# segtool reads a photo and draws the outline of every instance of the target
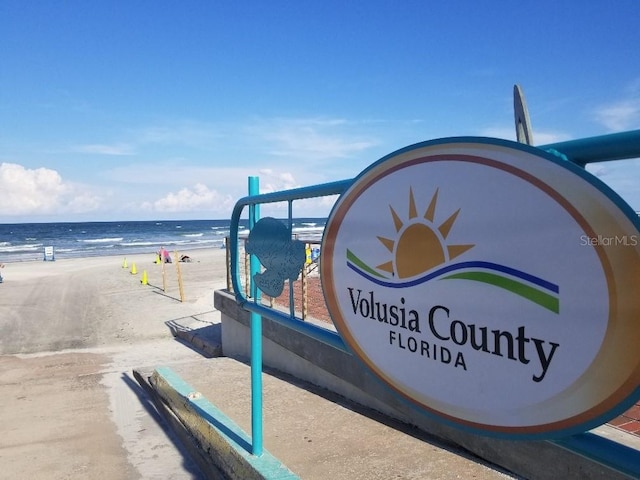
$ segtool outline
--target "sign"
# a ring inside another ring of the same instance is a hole
[[[421,409],[475,432],[518,438],[554,438],[584,431],[605,422],[631,406],[640,396],[640,238],[638,217],[611,189],[583,170],[544,151],[513,142],[482,138],[457,138],[425,142],[394,152],[363,171],[332,209],[323,238],[321,273],[327,307],[344,342],[383,382]]]
[[[54,248],[53,246],[45,246],[44,249],[44,256],[43,260],[46,261],[55,261]]]

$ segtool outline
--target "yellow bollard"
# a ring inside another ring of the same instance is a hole
[[[148,271],[144,270],[143,271],[141,282],[142,285],[148,285],[148,279],[147,272]]]
[[[122,268],[128,268],[126,256],[123,261]]]
[[[132,263],[131,273],[132,275],[136,275],[137,273],[136,264],[134,263]]]

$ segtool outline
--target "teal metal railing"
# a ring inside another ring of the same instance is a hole
[[[568,141],[540,146],[537,147],[544,150],[555,150],[565,155],[569,161],[583,167],[588,164],[593,163],[638,158],[640,158],[640,130],[635,130],[624,132]]]
[[[276,309],[266,306],[257,298],[249,298],[243,294],[244,290],[240,282],[241,256],[239,250],[239,222],[244,208],[262,204],[287,202],[289,207],[288,220],[288,229],[292,229],[292,206],[294,201],[303,199],[341,194],[351,185],[352,179],[266,194],[251,195],[238,200],[232,213],[229,244],[230,252],[230,265],[232,285],[238,303],[247,310],[270,318],[295,330],[309,335],[340,350],[348,351],[340,336],[336,333],[309,323],[302,321],[293,314],[294,308],[292,289],[289,289],[290,295],[290,311],[288,315]]]
[[[252,330],[259,322],[259,318],[263,316],[348,353],[347,348],[339,335],[334,332],[303,321],[295,316],[292,288],[289,289],[290,297],[290,310],[288,314],[276,309],[262,304],[259,294],[255,292],[250,298],[243,293],[240,271],[241,266],[238,235],[240,218],[245,208],[249,208],[250,225],[254,225],[260,216],[256,216],[257,207],[264,204],[288,202],[288,229],[292,229],[293,202],[304,199],[338,195],[347,190],[355,179],[339,181],[266,194],[258,194],[254,188],[248,196],[237,201],[232,214],[229,243],[230,257],[231,283],[238,304],[255,316],[252,321]],[[586,164],[619,160],[640,158],[640,130],[630,131],[538,146],[542,150],[549,151],[572,163],[585,168]],[[558,440],[549,441],[560,447],[589,458],[607,467],[635,478],[640,478],[640,451],[628,447],[592,433],[587,432]],[[253,436],[253,454],[258,455],[262,454],[261,403],[256,401],[256,410],[252,410],[252,418]],[[252,333],[252,363],[257,362],[253,357],[261,354],[261,345]],[[253,384],[254,376],[258,373],[252,373],[252,391],[259,388],[259,384]],[[256,264],[252,263],[252,274],[256,272]],[[261,392],[253,392],[252,397],[261,395]]]

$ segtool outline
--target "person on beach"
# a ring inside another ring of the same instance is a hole
[[[171,263],[171,259],[170,254],[162,245],[159,250],[158,254],[162,263]]]
[[[1,274],[1,270],[0,272],[0,283],[3,283],[3,278]],[[4,268],[4,264],[0,263],[0,269]]]

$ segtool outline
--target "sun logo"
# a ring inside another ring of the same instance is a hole
[[[424,215],[419,218],[412,189],[410,186],[409,193],[409,205],[407,218],[404,222],[390,204],[389,207],[397,235],[396,240],[378,236],[379,241],[393,254],[393,259],[375,267],[381,270],[390,273],[398,278],[407,278],[416,276],[424,273],[457,257],[473,247],[473,244],[455,245],[446,245],[446,240],[461,209],[458,209],[439,225],[434,224],[438,195],[438,188],[434,193]]]
[[[475,244],[448,244],[447,239],[461,210],[457,210],[441,223],[435,223],[438,195],[438,189],[434,193],[424,214],[419,216],[414,197],[413,190],[409,187],[409,206],[407,216],[403,219],[390,204],[389,206],[396,233],[395,240],[379,236],[376,237],[392,255],[392,259],[374,267],[360,257],[350,248],[346,248],[346,258],[347,266],[358,275],[377,285],[387,288],[407,288],[435,281],[463,280],[491,285],[521,297],[539,305],[555,313],[559,313],[559,288],[557,284],[510,266],[484,260],[472,259],[456,263],[451,261],[475,246]]]

